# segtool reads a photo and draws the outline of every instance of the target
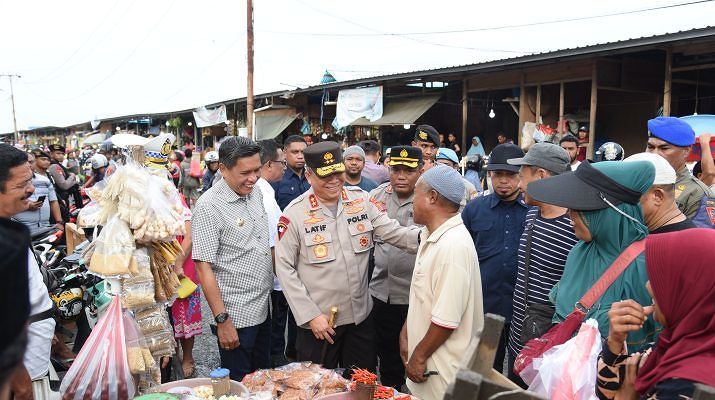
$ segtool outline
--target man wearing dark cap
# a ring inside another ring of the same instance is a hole
[[[14,369],[10,384],[16,399],[32,399],[32,382],[46,379],[49,367],[51,341],[54,334],[55,322],[53,318],[52,304],[38,265],[30,247],[29,235],[26,230],[20,228],[10,222],[10,218],[26,209],[30,203],[29,199],[34,190],[32,183],[32,172],[28,163],[27,154],[7,144],[0,144],[0,229],[13,231],[8,236],[0,235],[0,246],[2,252],[9,255],[11,259],[1,258],[0,263],[11,262],[16,265],[10,269],[20,276],[12,276],[8,273],[1,275],[6,282],[25,286],[15,286],[11,289],[3,291],[11,293],[16,299],[5,306],[6,311],[11,313],[11,318],[3,320],[4,324],[2,330],[8,329],[12,332],[17,332],[17,323],[24,327],[27,321],[28,342],[22,357],[22,365]],[[17,350],[21,343],[13,342],[14,335],[11,340],[0,340],[0,347],[11,345]],[[0,354],[0,382],[3,375],[9,371],[1,365],[8,354]],[[18,302],[20,315],[14,315],[13,302]],[[29,298],[30,318],[26,317],[26,305]],[[15,251],[6,250],[8,245],[15,246]],[[5,338],[6,331],[0,337]]]
[[[508,159],[524,157],[523,151],[516,145],[507,143],[496,146],[492,151],[487,168],[493,187],[493,192],[485,196],[478,197],[467,204],[462,214],[462,218],[474,241],[479,260],[484,297],[484,312],[505,316],[506,322],[494,362],[494,369],[502,371],[512,312],[512,301],[517,272],[517,253],[519,240],[523,232],[525,219],[528,208],[524,201],[519,188],[519,166],[507,164]]]
[[[513,299],[513,311],[508,344],[508,378],[526,388],[526,384],[513,371],[514,361],[526,342],[545,333],[543,329],[551,326],[551,319],[555,310],[549,299],[549,291],[560,279],[570,250],[577,242],[569,216],[566,208],[538,202],[531,198],[527,190],[527,185],[531,182],[562,174],[570,171],[572,159],[568,151],[559,146],[549,143],[535,143],[524,157],[507,160],[508,164],[519,166],[519,187],[523,194],[525,201],[530,207],[526,217],[526,228],[519,241],[518,254],[518,270]]]
[[[47,170],[54,183],[62,215],[63,220],[69,221],[70,197],[77,208],[81,208],[83,204],[79,188],[79,182],[76,176],[63,166],[63,162],[65,157],[65,147],[58,144],[51,144],[49,148],[52,166]]]
[[[26,210],[14,216],[15,220],[24,224],[30,229],[31,234],[45,229],[51,226],[51,217],[56,224],[63,224],[57,197],[52,179],[47,172],[50,165],[50,155],[40,149],[33,149],[31,154],[35,161],[32,163],[33,175],[32,183],[35,188],[34,194],[30,197],[30,204]]]
[[[694,217],[700,206],[703,196],[713,195],[708,187],[692,175],[686,165],[686,160],[690,152],[691,147],[695,142],[695,134],[691,126],[681,119],[673,117],[658,117],[648,121],[649,136],[646,149],[647,152],[659,154],[669,162],[678,175],[675,185],[675,199],[679,209],[690,219]]]
[[[405,384],[405,371],[399,355],[399,334],[407,315],[409,299],[410,284],[416,256],[376,238],[374,252],[375,266],[369,286],[370,294],[373,298],[375,323],[379,328],[376,332],[377,352],[380,362],[380,375],[382,384],[399,389]],[[423,163],[421,149],[410,146],[394,146],[391,151],[392,156],[389,161],[390,175],[390,182],[382,184],[369,194],[386,209],[388,217],[395,219],[403,226],[415,226],[413,215],[413,203],[414,191]]]
[[[376,359],[374,322],[371,314],[372,302],[368,292],[368,263],[375,236],[388,243],[415,253],[418,243],[418,229],[404,227],[388,217],[382,204],[357,187],[344,187],[345,166],[339,144],[327,141],[308,146],[304,152],[306,163],[306,176],[312,187],[288,205],[278,223],[279,240],[275,254],[277,275],[299,328],[296,342],[297,360],[321,363],[327,368],[352,367],[375,369]]]
[[[418,125],[416,129],[414,139],[412,142],[412,146],[420,148],[427,167],[434,162],[437,151],[440,146],[440,140],[438,131],[430,125]]]

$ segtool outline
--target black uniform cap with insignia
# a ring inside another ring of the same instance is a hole
[[[339,145],[335,142],[331,141],[326,141],[308,146],[304,151],[305,164],[314,171],[319,177],[323,178],[333,174],[345,172],[345,165],[343,162],[342,152]]]
[[[415,136],[414,140],[417,142],[430,142],[439,148],[440,144],[440,140],[438,131],[430,125],[418,125],[415,132]]]
[[[406,166],[410,168],[419,168],[419,161],[422,160],[422,153],[421,149],[416,147],[410,146],[393,146],[390,151],[389,165],[392,166],[398,165],[402,165]]]
[[[58,151],[65,152],[65,147],[59,144],[52,144],[48,146],[50,152]]]
[[[34,149],[33,149],[29,152],[36,158],[42,157],[51,158],[49,154],[47,152],[40,148],[36,148]]]

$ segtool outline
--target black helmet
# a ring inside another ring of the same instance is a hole
[[[600,146],[594,155],[594,162],[609,161],[623,161],[625,153],[622,146],[615,142],[606,142]]]

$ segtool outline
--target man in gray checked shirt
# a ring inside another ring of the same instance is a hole
[[[241,137],[230,137],[223,142],[219,150],[219,168],[223,177],[199,198],[194,210],[192,220],[193,258],[196,263],[197,275],[215,320],[212,330],[218,337],[219,351],[222,367],[230,369],[230,378],[239,382],[246,374],[261,368],[270,368],[270,336],[271,320],[269,316],[270,293],[273,287],[272,253],[269,244],[269,233],[267,217],[263,204],[261,190],[254,190],[254,185],[261,175],[260,148],[253,140]]]

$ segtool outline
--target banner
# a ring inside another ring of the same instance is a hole
[[[215,125],[227,122],[226,109],[225,105],[221,105],[221,106],[212,110],[209,110],[205,107],[201,107],[196,109],[193,113],[194,118],[196,123],[196,126],[200,128]]]
[[[381,118],[383,114],[383,86],[373,87],[357,89],[340,90],[338,96],[337,103],[336,120],[338,127],[344,127],[356,120],[363,117],[370,121],[375,121]]]

